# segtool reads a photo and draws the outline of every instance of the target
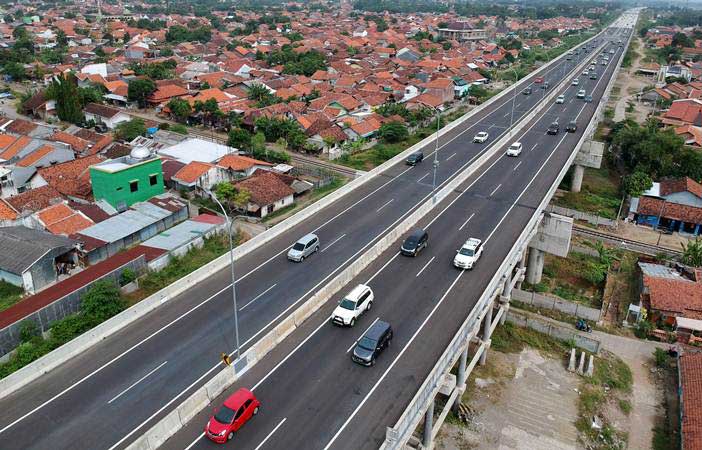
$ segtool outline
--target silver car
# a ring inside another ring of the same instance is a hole
[[[297,241],[287,253],[287,259],[297,262],[302,262],[305,258],[319,250],[319,238],[314,234],[311,233],[304,236]]]

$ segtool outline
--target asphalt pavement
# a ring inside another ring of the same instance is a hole
[[[2,449],[100,449],[123,448],[221,369],[219,354],[234,349],[233,316],[228,269],[221,271],[96,346],[6,398],[0,400],[0,440]],[[431,195],[433,142],[425,148],[425,163],[413,168],[398,164],[339,200],[310,219],[237,261],[237,288],[242,345],[245,349],[340,271]],[[287,386],[293,392],[301,392],[329,376],[337,377],[324,392],[345,381],[343,375],[348,369],[357,378],[334,395],[317,398],[315,402],[291,395],[276,406],[268,401],[255,423],[270,431],[273,411],[284,411],[281,405],[297,406],[289,411],[319,410],[315,420],[304,414],[294,418],[292,413],[269,443],[284,436],[301,443],[306,436],[288,431],[313,427],[321,421],[327,423],[327,431],[316,433],[320,444],[340,425],[347,410],[357,404],[357,398],[344,396],[348,387],[357,385],[360,394],[369,388],[369,372],[360,372],[345,358],[338,358],[336,346],[347,344],[350,336],[361,331],[370,314],[353,331],[323,327],[324,340],[319,348],[310,348],[308,357],[286,382],[274,386]],[[378,309],[399,324],[393,349],[399,349],[437,301],[437,293],[456,273],[443,264],[460,243],[453,238],[449,253],[433,238],[428,251],[416,260],[395,259],[399,265],[410,265],[393,281],[375,283]],[[522,156],[508,162],[522,165],[508,168],[506,159],[500,157],[490,172],[459,198],[476,202],[461,207],[477,213],[467,230],[479,235],[495,224],[488,219],[508,207],[519,182],[525,182],[547,150],[540,147],[555,137],[542,135],[546,125],[539,123],[522,139],[526,147]],[[440,139],[437,184],[446,183],[484,152],[509,126],[513,98],[507,95]],[[311,231],[320,235],[322,251],[299,264],[286,261],[285,252],[297,238]],[[481,280],[477,274],[489,275],[489,267],[511,235],[502,235],[489,245],[479,267],[467,277],[477,284],[471,290],[478,294]],[[533,108],[542,96],[540,88],[531,95],[516,95],[515,121]],[[415,264],[434,253],[436,259],[416,281],[431,280],[423,290],[410,281]],[[390,423],[402,400],[413,394],[414,383],[402,383],[403,391],[390,406],[379,423]],[[554,86],[563,74],[560,65],[577,66],[578,59],[557,63],[545,77]],[[408,380],[421,382],[426,374],[423,364],[434,365],[430,358],[421,362]],[[396,280],[408,279],[405,302],[395,304],[398,294],[389,291],[405,284]],[[487,130],[491,136],[486,144],[471,143],[474,133]],[[569,101],[558,114],[573,114],[583,103]],[[394,352],[388,352],[372,373],[379,374]],[[325,344],[333,356],[314,366],[324,352]],[[511,225],[525,208],[519,207],[509,216]],[[450,237],[456,233],[430,230],[431,235]],[[252,449],[260,433],[248,433]],[[251,377],[266,366],[267,360],[253,368]],[[454,205],[442,218],[451,217],[458,207]],[[377,442],[377,432],[362,437]],[[398,367],[411,364],[412,358],[399,362]],[[271,392],[267,398],[279,398],[280,391]],[[289,359],[290,364],[301,364],[297,357]],[[576,134],[566,138],[574,146]],[[308,341],[310,345],[317,343],[316,334]],[[544,167],[557,167],[557,162],[549,162]],[[181,443],[181,435],[170,443]],[[386,270],[396,270],[394,263]]]

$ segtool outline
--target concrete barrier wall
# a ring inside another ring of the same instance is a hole
[[[578,220],[581,220],[597,226],[601,225],[617,228],[617,221],[599,216],[576,210],[549,204],[546,211],[555,213]]]
[[[568,301],[559,297],[550,295],[547,295],[515,289],[512,292],[512,298],[525,304],[534,306],[540,308],[559,311],[577,317],[592,321],[599,321],[600,317],[600,310],[582,305],[577,303]]]
[[[521,327],[529,328],[563,341],[572,342],[578,347],[593,353],[598,353],[600,346],[600,341],[595,339],[580,335],[574,327],[572,328],[557,324],[544,318],[529,314],[525,312],[510,308],[506,317],[506,321]]]
[[[146,262],[143,255],[119,267],[86,285],[78,288],[72,292],[56,300],[42,308],[24,317],[0,330],[0,357],[6,355],[14,350],[20,343],[20,328],[22,323],[27,320],[33,321],[42,333],[46,333],[50,328],[53,323],[79,311],[82,297],[85,292],[96,282],[102,280],[111,280],[118,284],[119,278],[125,269],[129,268],[138,273],[143,272],[146,268]]]

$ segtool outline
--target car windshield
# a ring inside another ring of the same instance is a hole
[[[222,406],[220,410],[219,410],[214,417],[217,422],[224,424],[229,424],[233,422],[233,418],[235,414],[235,411],[231,409],[226,406]]]
[[[406,239],[405,243],[406,247],[410,248],[415,246],[417,241],[418,240],[414,237],[410,237]]]
[[[365,336],[359,340],[358,345],[360,347],[367,350],[371,351],[375,350],[376,345],[375,341]]]
[[[301,251],[304,250],[305,247],[302,243],[298,242],[299,243],[295,243],[292,249],[297,251]]]
[[[469,248],[463,247],[460,251],[459,253],[464,256],[474,256],[474,250]]]
[[[349,299],[344,298],[340,303],[339,306],[344,309],[351,310],[355,310],[356,304],[355,302]]]

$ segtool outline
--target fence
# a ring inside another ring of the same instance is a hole
[[[294,167],[291,172],[293,176],[307,176],[316,178],[316,181],[311,181],[316,189],[329,185],[334,181],[335,176],[333,172],[324,168],[307,165],[302,164]]]
[[[574,343],[576,347],[586,350],[597,355],[601,344],[598,340],[581,335],[573,328],[562,325],[557,322],[523,311],[516,310],[511,307],[506,317],[506,321],[518,326],[531,329],[561,340]]]
[[[605,218],[603,217],[572,209],[553,205],[548,205],[546,209],[547,212],[551,212],[575,219],[585,221],[593,225],[599,226],[600,225],[616,228],[617,226],[617,220]]]
[[[512,294],[513,299],[525,304],[544,309],[555,310],[584,319],[592,321],[599,321],[601,310],[589,307],[573,302],[568,301],[556,296],[547,295],[515,289]]]

